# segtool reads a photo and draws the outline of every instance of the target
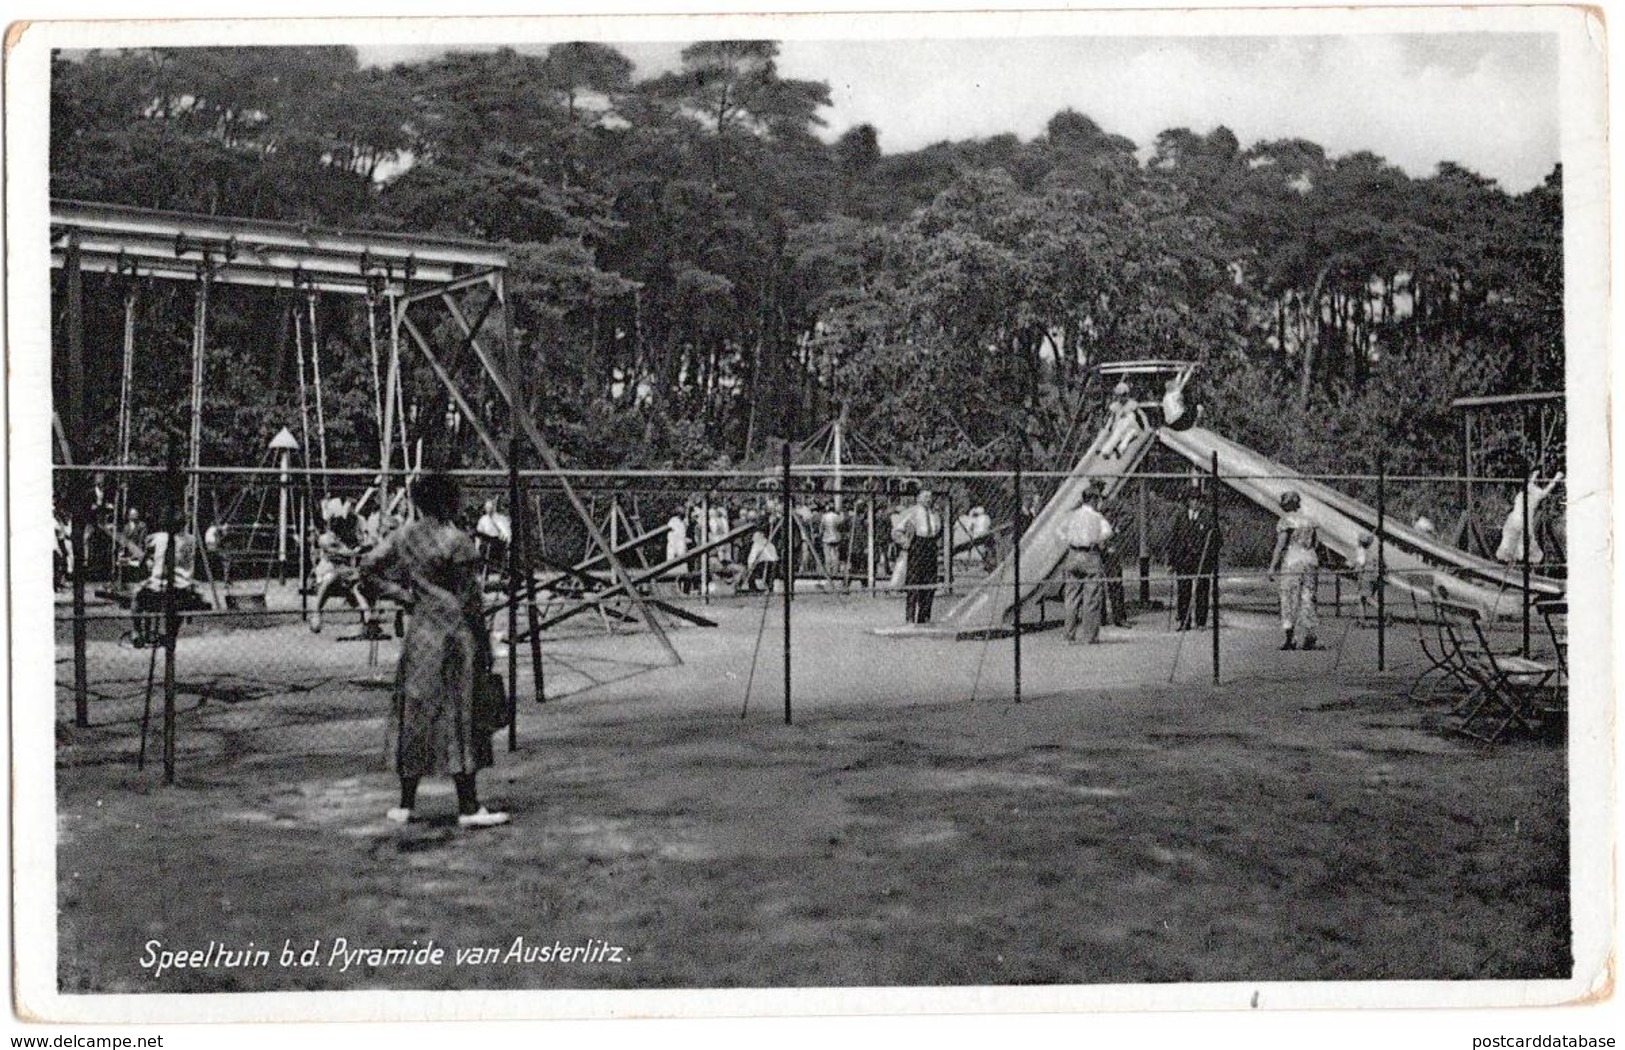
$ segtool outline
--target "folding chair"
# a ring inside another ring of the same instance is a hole
[[[1552,646],[1556,669],[1551,691],[1554,695],[1555,707],[1565,709],[1569,677],[1569,671],[1567,663],[1568,643],[1566,624],[1567,609],[1566,598],[1536,602],[1536,608],[1543,618]],[[1564,621],[1560,628],[1558,620]]]
[[[1537,714],[1536,703],[1558,668],[1531,659],[1498,651],[1491,645],[1478,610],[1452,607],[1440,601],[1439,607],[1444,628],[1460,656],[1467,673],[1477,684],[1477,688],[1459,708],[1464,717],[1457,729],[1464,734],[1489,743],[1497,742],[1513,725],[1532,731]],[[1478,732],[1473,725],[1481,720],[1494,724],[1487,732]]]
[[[1443,616],[1436,610],[1430,615],[1425,613],[1414,589],[1407,588],[1414,611],[1414,620],[1421,650],[1428,664],[1413,681],[1405,698],[1414,701],[1431,701],[1444,692],[1458,690],[1465,695],[1477,693],[1477,684],[1468,671],[1458,646],[1452,643],[1446,632]],[[1423,682],[1437,674],[1438,681],[1430,685],[1425,695],[1417,694]]]

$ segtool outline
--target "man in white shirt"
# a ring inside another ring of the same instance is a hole
[[[1096,644],[1105,609],[1104,570],[1101,548],[1115,534],[1112,526],[1092,505],[1096,494],[1093,482],[1086,478],[1082,483],[1076,508],[1063,518],[1057,531],[1068,547],[1063,562],[1066,617],[1066,637],[1068,642],[1077,643],[1081,621],[1083,640],[1088,644]]]
[[[832,504],[825,504],[819,520],[825,572],[828,577],[844,576],[846,571],[842,554],[843,529],[846,523],[846,515],[836,510]]]
[[[942,516],[933,509],[934,494],[929,488],[921,488],[915,504],[904,513],[899,530],[907,554],[905,573],[906,598],[905,603],[905,622],[913,624],[930,623],[935,589],[940,575]]]

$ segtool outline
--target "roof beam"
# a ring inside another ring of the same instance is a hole
[[[299,224],[178,213],[78,201],[54,200],[51,205],[52,264],[60,269],[70,233],[77,237],[85,269],[95,272],[144,271],[151,275],[191,281],[206,265],[214,282],[272,287],[297,284],[322,290],[359,294],[381,281],[400,295],[482,278],[505,270],[508,258],[500,248],[478,242],[392,233],[334,230]]]

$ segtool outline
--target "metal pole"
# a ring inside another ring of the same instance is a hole
[[[70,474],[68,480],[68,504],[70,512],[70,545],[73,564],[71,578],[73,627],[75,726],[88,728],[88,666],[86,646],[85,595],[86,559],[86,518],[91,513],[90,480],[84,475]],[[77,456],[85,456],[85,382],[83,336],[83,295],[80,244],[75,232],[69,234],[65,255],[69,373],[70,452]]]
[[[1467,550],[1473,550],[1474,520],[1472,473],[1473,462],[1472,449],[1473,434],[1472,421],[1473,417],[1471,409],[1463,409],[1462,491],[1465,529],[1462,539]]]
[[[698,532],[702,546],[707,545],[712,538],[710,526],[710,495],[708,491],[702,495],[701,520]],[[702,594],[702,604],[709,605],[711,551],[707,551],[701,558],[700,571],[700,582]]]
[[[385,420],[383,391],[378,350],[378,335],[375,316],[376,296],[369,281],[369,289],[366,296],[365,303],[371,364],[371,374],[375,405],[375,420],[380,427],[381,457],[386,455],[384,451],[388,444],[383,440],[387,435]]]
[[[327,470],[328,466],[325,427],[324,403],[320,365],[321,350],[317,320],[316,294],[314,290],[307,290],[307,302],[309,323],[308,330],[311,346],[312,375],[315,399],[318,450],[321,464],[323,493],[324,499],[329,495]]]
[[[383,414],[381,422],[380,477],[378,486],[381,530],[389,508],[389,474],[392,466],[395,419],[398,406],[397,389],[399,385],[400,353],[399,335],[401,323],[399,313],[401,309],[393,293],[388,293],[385,300],[389,313],[389,358],[387,364],[383,395]],[[304,448],[304,466],[308,468],[310,463],[307,421],[307,436]],[[302,361],[301,357],[301,408],[304,404]],[[297,304],[294,311],[296,326],[298,323]],[[309,490],[308,473],[305,486]]]
[[[518,542],[518,537],[522,534],[524,538],[521,550],[520,570],[526,581],[526,606],[529,643],[532,666],[535,700],[539,703],[546,702],[539,622],[541,617],[536,603],[537,583],[531,566],[530,531],[531,516],[527,505],[522,533],[515,532],[513,542]],[[520,520],[516,512],[511,516],[515,522]],[[539,511],[533,520],[540,521]]]
[[[1377,635],[1378,669],[1383,672],[1386,668],[1386,619],[1385,596],[1386,587],[1385,566],[1386,522],[1386,452],[1378,452],[1377,502],[1377,581],[1379,585],[1377,595]]]
[[[165,500],[166,519],[163,525],[168,537],[165,546],[162,601],[164,624],[163,638],[164,660],[163,755],[164,784],[173,784],[175,775],[176,711],[175,653],[178,628],[174,582],[176,551],[180,536],[177,527],[183,514],[176,514],[176,494],[181,487],[178,450],[175,436],[171,434],[166,455]]]
[[[1148,540],[1148,519],[1149,509],[1147,484],[1145,478],[1140,478],[1138,486],[1139,596],[1139,600],[1142,605],[1150,605],[1150,552]]]
[[[791,496],[791,443],[787,440],[782,443],[782,518],[785,550],[781,552],[781,568],[784,586],[783,605],[783,664],[784,686],[784,719],[787,726],[792,720],[792,694],[791,605],[794,575],[794,525],[792,519]]]
[[[509,751],[517,748],[516,724],[517,692],[517,653],[520,547],[522,539],[522,511],[519,472],[519,436],[516,428],[510,428],[508,458],[508,499],[510,510],[510,533],[507,550],[507,670],[508,680],[507,697],[509,720]]]
[[[1218,554],[1216,549],[1209,580],[1210,594],[1212,677],[1214,683],[1218,684],[1221,678],[1220,619],[1220,583]],[[1212,522],[1212,535],[1219,536],[1219,488],[1220,478],[1218,453],[1215,449],[1211,454],[1210,503]]]
[[[1013,672],[1014,702],[1020,704],[1022,692],[1022,644],[1021,549],[1024,538],[1022,530],[1024,508],[1022,488],[1022,445],[1019,433],[1015,437],[1013,480],[1014,508],[1012,519],[1013,625]]]
[[[137,301],[137,286],[133,276],[124,296],[124,319],[119,413],[117,433],[119,466],[128,466],[132,439],[130,414],[133,387],[134,343],[135,318]],[[124,527],[129,507],[127,479],[120,478],[115,504],[114,528],[121,531]],[[113,559],[115,583],[122,587],[123,581],[122,561],[115,543],[113,550]]]
[[[954,512],[954,504],[951,490],[945,494],[945,510],[943,520],[943,532],[947,541],[943,544],[945,562],[943,567],[944,587],[945,594],[949,595],[953,594],[953,580],[955,533],[956,518]]]
[[[875,535],[876,517],[876,498],[872,486],[868,492],[867,505],[867,556],[866,583],[869,594],[873,596],[876,586],[876,539]]]
[[[1526,473],[1523,492],[1522,511],[1523,527],[1521,561],[1522,619],[1522,655],[1527,659],[1530,654],[1531,630],[1531,608],[1530,599],[1531,577],[1531,549],[1532,545],[1530,496],[1534,485],[1534,468],[1525,461]]]

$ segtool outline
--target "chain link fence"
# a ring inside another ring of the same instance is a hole
[[[1438,670],[1440,604],[1472,608],[1495,648],[1554,665],[1564,654],[1561,599],[1563,488],[1556,485],[1522,526],[1510,498],[1517,479],[1238,474],[1152,458],[1129,478],[1108,477],[1099,507],[1116,531],[1102,553],[1103,627],[1098,645],[1068,645],[1060,553],[1043,535],[1076,500],[1074,475],[1052,470],[931,471],[802,463],[731,471],[464,472],[464,523],[479,544],[497,668],[506,673],[518,714],[510,741],[524,740],[536,702],[654,712],[714,712],[719,717],[787,717],[849,705],[1011,702],[1093,689],[1113,691],[1347,676],[1422,699],[1416,680]],[[56,700],[59,768],[123,762],[174,773],[277,756],[379,754],[408,609],[358,579],[356,561],[410,513],[410,478],[284,469],[182,471],[85,467],[57,469]],[[1281,588],[1270,572],[1277,532],[1263,485],[1301,487],[1325,520],[1314,590],[1319,654],[1281,653]],[[925,489],[940,532],[929,571],[907,572],[903,526]],[[1205,538],[1192,550],[1190,521],[1217,526],[1217,559]],[[1509,558],[1503,542],[1510,529],[1535,540]],[[1417,553],[1426,533],[1445,555]]]

